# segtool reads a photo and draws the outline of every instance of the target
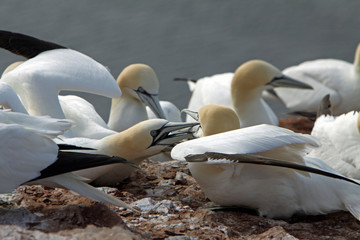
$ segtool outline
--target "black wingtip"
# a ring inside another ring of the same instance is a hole
[[[34,57],[39,54],[46,51],[56,49],[62,49],[66,48],[66,47],[53,43],[45,41],[26,35],[12,32],[8,31],[0,30],[0,47],[9,51],[17,55],[19,55],[29,59]]]
[[[348,178],[344,176],[316,168],[308,166],[276,159],[259,156],[250,155],[246,154],[227,154],[215,152],[206,152],[202,154],[207,160],[208,158],[215,159],[226,159],[234,162],[235,163],[241,163],[250,164],[263,165],[279,167],[291,169],[320,175],[331,178],[343,180],[360,186],[360,183],[354,179]]]
[[[80,170],[95,167],[119,163],[129,164],[131,167],[135,164],[123,158],[119,157],[111,157],[106,155],[98,154],[93,154],[74,152],[65,152],[59,151],[58,155],[58,159],[52,164],[40,172],[40,176],[27,182],[31,182],[36,180],[58,175],[66,173]]]

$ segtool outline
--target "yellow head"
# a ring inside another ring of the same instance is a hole
[[[132,93],[140,87],[141,87],[150,94],[158,94],[159,90],[159,81],[154,70],[150,66],[143,64],[133,64],[126,67],[120,74],[117,79],[117,83],[124,94],[128,93]],[[133,95],[136,96],[136,94]]]
[[[240,123],[238,117],[234,111],[230,108],[220,105],[215,104],[211,104],[203,107],[199,110],[199,119],[201,127],[203,132],[203,136],[207,136],[240,128]]]
[[[281,71],[272,65],[264,61],[260,60],[252,60],[245,63],[238,67],[234,74],[231,85],[231,92],[233,99],[239,97],[250,97],[254,95],[260,95],[262,90],[266,89],[266,84],[270,83],[273,79],[277,77],[281,77],[282,75]]]

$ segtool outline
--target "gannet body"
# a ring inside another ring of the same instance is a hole
[[[316,120],[311,135],[317,138],[321,144],[321,147],[315,149],[310,152],[308,156],[321,159],[337,171],[345,176],[357,179],[360,179],[360,120],[358,112],[350,112],[336,117],[334,116],[328,116],[322,115]]]
[[[80,137],[98,139],[117,133],[116,131],[110,130],[106,123],[96,111],[93,105],[82,98],[74,95],[64,95],[66,96],[59,95],[59,99],[61,107],[64,113],[66,119],[70,119],[73,123],[73,125],[71,129],[74,136],[76,137]]]
[[[257,210],[260,215],[275,218],[287,218],[296,213],[314,215],[343,210],[351,212],[356,218],[360,220],[358,195],[360,191],[360,187],[357,181],[342,176],[319,159],[305,157],[305,154],[313,148],[319,146],[317,140],[310,135],[298,134],[286,129],[265,124],[221,133],[192,140],[176,145],[171,152],[173,159],[188,161],[190,171],[204,192],[214,203],[224,206],[236,206],[249,207]]]
[[[333,114],[338,115],[355,110],[360,110],[359,101],[360,103],[360,95],[358,94],[360,91],[360,44],[359,44],[355,54],[354,63],[350,63],[345,61],[334,59],[322,59],[304,62],[296,66],[289,67],[284,70],[284,74],[297,79],[312,86],[314,90],[307,90],[287,89],[277,88],[275,91],[279,98],[285,103],[287,107],[293,111],[299,111],[316,112],[318,106],[321,100],[326,94],[330,94],[330,99],[333,106]]]
[[[73,171],[86,168],[128,161],[120,158],[114,158],[102,155],[93,154],[62,152],[52,138],[62,134],[71,127],[71,123],[65,120],[55,119],[42,116],[43,117],[30,116],[26,114],[0,111],[0,132],[1,136],[0,143],[1,150],[0,159],[1,164],[0,179],[0,193],[6,193],[11,192],[20,185],[25,184],[40,184],[53,187],[65,187],[93,200],[109,203],[124,207],[131,208],[125,203],[83,182],[83,179],[71,173]]]

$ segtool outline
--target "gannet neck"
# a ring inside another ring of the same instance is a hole
[[[356,50],[354,60],[354,67],[355,71],[359,76],[360,74],[360,43],[359,43]]]
[[[2,80],[12,86],[19,95],[29,113],[39,115],[44,114],[59,118],[64,116],[57,98],[58,93],[62,90],[70,90],[87,92],[102,95],[109,97],[119,97],[121,92],[112,76],[104,66],[87,56],[76,51],[68,49],[57,49],[44,52],[28,60],[3,76]]]
[[[230,108],[220,105],[215,104],[211,104],[203,107],[199,110],[199,119],[201,127],[203,132],[203,136],[208,136],[219,133],[234,130],[240,128],[240,124],[239,119],[235,112]]]
[[[115,131],[119,132],[123,131],[140,122],[144,120],[148,119],[146,109],[146,107],[138,100],[128,96],[126,89],[123,95],[119,98],[113,98],[111,106],[109,119],[108,124],[109,128]]]
[[[278,125],[278,122],[275,122],[268,113],[270,111],[272,111],[266,104],[262,99],[254,99],[252,100],[247,102],[243,104],[242,103],[238,101],[234,107],[235,110],[239,118],[241,128],[260,124],[265,123],[274,125]]]

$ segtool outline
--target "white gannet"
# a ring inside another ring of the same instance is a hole
[[[317,109],[323,96],[330,93],[330,99],[333,106],[333,114],[338,115],[355,110],[360,110],[360,94],[360,44],[359,44],[356,51],[354,61],[353,63],[335,59],[322,59],[304,62],[296,66],[289,67],[283,70],[284,74],[297,79],[312,86],[315,89],[311,91],[307,90],[287,89],[279,88],[275,89],[277,96],[285,103],[287,107],[293,111],[299,111],[316,112]]]
[[[73,95],[58,95],[59,102],[66,119],[70,119],[73,124],[71,128],[72,135],[76,137],[85,137],[98,139],[112,134],[117,133],[109,129],[105,122],[101,117],[96,111],[93,105],[84,99],[80,97]],[[15,91],[7,84],[3,82],[0,82],[0,105],[4,106],[5,108],[9,108],[16,112],[20,112],[27,113],[21,101],[18,97]],[[3,75],[11,71],[24,62],[20,61],[12,64],[8,66],[5,70],[2,75]]]
[[[64,143],[84,147],[92,148],[97,150],[91,150],[91,152],[108,155],[109,156],[116,156],[124,158],[138,165],[147,157],[157,154],[162,150],[169,146],[193,135],[191,133],[183,132],[173,132],[185,128],[185,129],[196,125],[198,123],[173,123],[163,119],[149,119],[141,122],[121,132],[100,139],[78,138],[68,138],[63,140],[59,140],[58,143]],[[108,185],[115,184],[130,176],[134,168],[123,164],[119,164],[117,165],[107,166],[84,170],[75,173],[90,180],[97,185]]]
[[[150,66],[143,64],[131,64],[124,69],[119,75],[117,80],[118,85],[122,92],[122,96],[118,98],[113,98],[112,100],[108,126],[113,130],[119,132],[129,128],[137,123],[147,119],[148,118],[145,106],[149,106],[158,118],[166,119],[159,102],[158,94],[159,90],[159,82],[155,72]]]
[[[324,115],[320,116],[315,122],[311,135],[317,138],[322,146],[313,150],[309,153],[310,157],[320,158],[337,171],[346,176],[351,178],[360,179],[360,117],[359,112],[354,111],[335,117],[336,116]]]
[[[1,166],[0,175],[0,193],[6,193],[11,192],[20,185],[25,184],[40,184],[52,187],[65,187],[93,200],[104,202],[127,208],[132,208],[120,200],[101,191],[83,182],[85,180],[70,172],[82,169],[117,163],[126,163],[127,161],[121,158],[111,157],[104,155],[84,153],[62,152],[52,138],[57,136],[70,128],[71,124],[69,121],[51,118],[43,116],[38,117],[20,113],[0,111],[0,146],[1,150],[0,157]]]
[[[289,130],[270,125],[263,124],[242,129],[230,131],[187,141],[176,145],[170,155],[176,160],[188,160],[190,171],[204,192],[214,203],[224,206],[236,206],[249,207],[258,211],[259,215],[274,218],[287,218],[296,213],[314,215],[343,210],[351,212],[360,221],[359,197],[360,191],[360,183],[339,174],[319,159],[304,157],[310,148],[318,146],[316,139],[309,135],[295,133]]]
[[[272,110],[261,97],[263,90],[272,89],[276,87],[311,88],[310,86],[290,78],[281,73],[282,72],[272,65],[262,60],[251,60],[241,65],[235,72],[232,79],[230,88],[231,98],[231,105],[239,116],[241,127],[245,127],[265,123],[276,125],[278,125],[278,118]],[[222,101],[226,98],[218,83],[214,81],[215,87],[210,84],[206,84],[207,88],[196,88],[191,97],[188,109],[196,111],[204,104],[224,104],[216,100]],[[214,89],[211,91],[218,91],[214,95],[214,100],[212,95],[207,93],[206,90],[209,86]],[[206,102],[207,99],[212,99],[211,102]],[[200,95],[196,93],[200,91]],[[228,102],[226,105],[229,106]]]
[[[0,47],[4,48],[14,53],[21,55],[30,59],[15,67],[2,76],[1,81],[5,82],[12,86],[13,88],[20,97],[22,102],[30,115],[47,115],[57,118],[65,118],[58,99],[58,93],[62,90],[82,91],[105,96],[112,98],[121,96],[121,91],[118,87],[113,77],[105,67],[91,58],[74,50],[68,49],[56,44],[47,42],[28,36],[21,34],[4,31],[0,31]]]

